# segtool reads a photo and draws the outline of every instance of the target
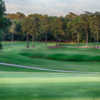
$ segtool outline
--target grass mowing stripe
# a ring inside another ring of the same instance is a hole
[[[6,76],[8,75],[9,77],[9,74],[14,75],[14,73],[2,73],[2,77],[0,78],[0,82],[3,82],[2,84],[0,83],[0,99],[3,100],[12,100],[13,97],[13,100],[54,100],[58,99],[59,100],[67,99],[69,100],[75,98],[73,99],[88,100],[93,100],[100,99],[100,94],[99,96],[100,90],[100,80],[99,82],[100,75],[95,75],[95,77],[91,77],[93,76],[86,74],[88,75],[83,75],[83,74],[79,76],[78,73],[75,77],[75,74],[68,74],[52,73],[46,74],[48,73],[43,73],[43,75],[38,73],[30,73],[30,75],[29,77],[29,73],[24,72],[24,78],[20,78],[23,76],[23,73],[17,74],[16,72],[15,74],[15,78],[8,77],[8,79],[6,79],[5,74]],[[4,78],[6,80],[1,80]],[[31,75],[32,77],[31,79],[30,77]],[[20,81],[19,82],[19,83],[16,82]],[[25,77],[27,76],[28,78]],[[74,79],[74,83],[73,81]]]

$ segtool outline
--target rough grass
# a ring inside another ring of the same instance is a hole
[[[36,58],[48,59],[62,61],[75,61],[73,62],[80,61],[86,61],[93,62],[91,61],[95,62],[99,62],[100,60],[100,56],[94,56],[88,55],[74,54],[64,54],[62,53],[50,54],[47,55],[46,53],[35,53],[35,54],[32,52],[28,52],[30,51],[22,53],[21,54],[21,55],[33,58],[33,59]]]
[[[12,73],[7,72],[4,72],[0,73],[0,100],[100,100],[100,75],[98,74],[70,74],[52,73],[24,73],[12,72]]]

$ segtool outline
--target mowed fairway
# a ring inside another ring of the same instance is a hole
[[[72,71],[89,72],[100,72],[100,49],[92,48],[73,48],[78,45],[65,44],[67,45],[65,47],[57,48],[50,48],[46,47],[45,43],[40,43],[38,42],[34,43],[35,47],[35,48],[26,49],[26,43],[24,42],[16,42],[12,43],[8,42],[4,42],[4,48],[1,52],[0,50],[0,62],[13,64],[17,64],[22,65],[29,66],[52,69],[55,70],[61,70]],[[55,46],[55,43],[48,43],[48,46]],[[100,45],[100,44],[93,44],[91,43],[87,45],[91,46],[91,45],[93,46]],[[86,45],[84,44],[79,44],[82,45]]]
[[[4,42],[3,45],[4,45],[4,49],[0,51],[0,62],[5,63],[16,64],[40,68],[45,68],[55,70],[76,71],[73,73],[63,73],[48,71],[49,72],[31,69],[20,68],[13,66],[8,66],[0,65],[0,100],[100,100],[100,49],[92,48],[76,48],[74,47],[78,45],[72,45],[68,44],[64,47],[58,48],[50,48],[46,47],[44,43],[35,42],[35,48],[26,49],[25,46],[25,42],[14,42],[13,44],[8,42]],[[56,44],[54,43],[48,43],[49,46],[53,46]],[[97,45],[95,44],[87,44],[90,45]],[[85,44],[80,44],[83,45]]]
[[[27,72],[1,72],[0,75],[0,100],[100,100],[100,74],[75,74],[71,73],[67,74],[61,73],[57,73],[39,72],[35,73]]]

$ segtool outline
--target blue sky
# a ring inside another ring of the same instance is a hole
[[[8,12],[13,13],[18,12],[19,12],[19,11],[24,13],[27,14],[34,13],[47,14],[51,16],[63,16],[69,13],[70,12],[78,13],[79,14],[85,11],[89,11],[92,12],[96,11],[100,11],[100,0],[5,0],[6,4],[7,13]]]

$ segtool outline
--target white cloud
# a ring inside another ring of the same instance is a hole
[[[6,2],[7,12],[16,12],[20,11],[27,14],[32,13],[39,13],[52,15],[56,15],[58,16],[67,14],[69,12],[82,13],[80,12],[87,11],[100,11],[100,0],[5,0]]]

